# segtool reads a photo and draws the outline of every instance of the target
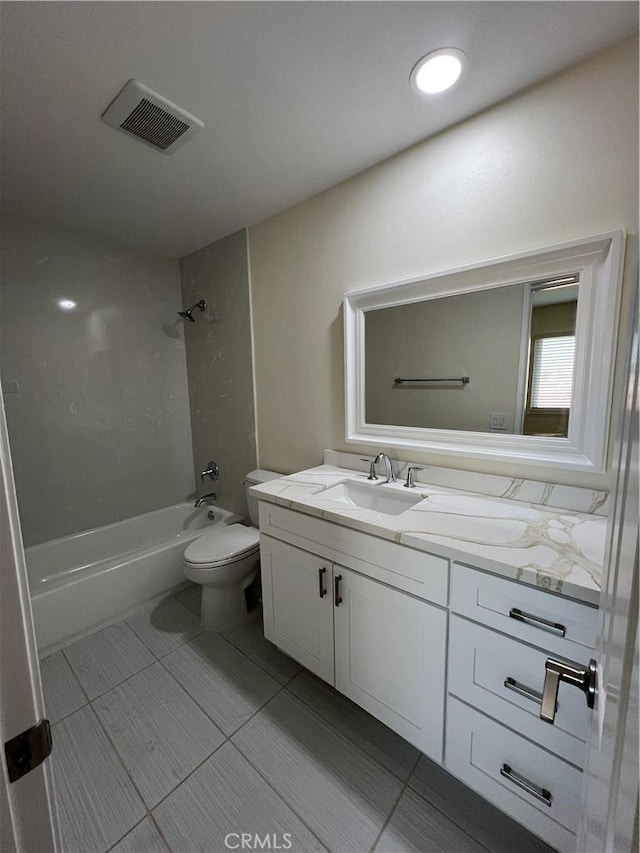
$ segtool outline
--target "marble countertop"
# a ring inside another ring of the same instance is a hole
[[[387,484],[381,479],[375,485],[367,482],[367,474],[326,464],[251,487],[254,497],[423,551],[467,563],[482,569],[592,604],[598,604],[602,579],[607,519],[597,515],[484,495],[420,482],[410,494],[421,499],[414,506],[398,515],[387,515],[368,509],[348,507],[324,494],[330,487],[346,480],[356,480],[371,487],[408,493],[400,482]]]

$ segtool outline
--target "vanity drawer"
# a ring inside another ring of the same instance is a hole
[[[580,810],[582,772],[455,699],[449,696],[447,707],[446,768],[461,780],[540,837],[559,850],[574,853]]]
[[[541,695],[543,686],[547,653],[501,635],[453,614],[450,619],[449,638],[449,667],[448,688],[450,692],[530,739],[581,768],[584,762],[585,744],[590,713],[583,692],[565,685],[559,691],[557,715],[553,726],[540,719],[540,699],[517,690],[531,690]],[[505,686],[508,678],[515,682]]]
[[[593,607],[471,568],[455,562],[452,567],[451,608],[454,612],[540,647],[554,654],[582,664],[587,663],[595,646],[598,621],[598,609]]]
[[[441,606],[447,606],[448,592],[449,560],[311,516],[262,501],[259,505],[259,526],[262,533],[316,554],[394,587]]]

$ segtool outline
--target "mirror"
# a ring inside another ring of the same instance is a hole
[[[577,276],[566,276],[547,282],[517,284],[365,312],[365,418],[370,423],[428,428],[567,437],[575,353],[575,321],[579,287]]]
[[[347,442],[399,447],[592,471],[604,471],[624,243],[624,232],[616,232],[467,267],[345,294],[345,362]]]

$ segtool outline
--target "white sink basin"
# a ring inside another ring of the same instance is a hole
[[[409,493],[405,494],[399,491],[387,489],[382,485],[370,485],[355,481],[348,480],[337,484],[322,492],[322,497],[338,502],[346,508],[356,508],[367,509],[385,515],[398,515],[409,509],[422,500],[422,496]]]

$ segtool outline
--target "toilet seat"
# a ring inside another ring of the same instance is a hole
[[[222,527],[218,527],[198,537],[187,547],[184,553],[184,563],[195,568],[213,568],[235,562],[255,554],[259,551],[259,531],[255,528],[245,526],[241,524],[233,524]]]

